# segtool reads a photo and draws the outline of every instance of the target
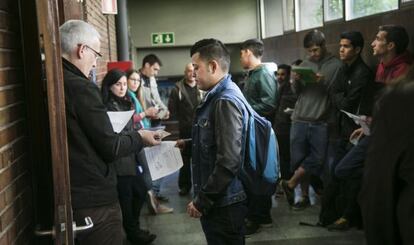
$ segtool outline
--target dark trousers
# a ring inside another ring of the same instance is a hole
[[[181,154],[183,161],[183,165],[180,170],[179,172],[178,185],[180,189],[184,189],[183,188],[190,190],[192,185],[191,180],[191,152],[187,153],[188,152],[182,152]]]
[[[342,186],[342,191],[344,195],[345,205],[343,215],[343,217],[349,220],[352,225],[355,225],[360,226],[361,224],[362,216],[361,218],[360,208],[357,201],[358,195],[360,191],[361,187],[362,177],[358,177],[354,178],[351,178],[344,181],[343,182],[341,188]]]
[[[281,178],[287,180],[291,178],[292,174],[291,168],[290,165],[290,133],[288,132],[286,133],[278,133],[277,137],[279,148],[280,162],[280,166]]]
[[[200,220],[208,245],[245,245],[245,240],[244,236],[245,232],[244,220],[247,212],[247,207],[245,202],[241,202],[223,207],[212,208],[208,214],[201,217]]]
[[[123,226],[127,235],[129,241],[133,241],[137,240],[137,233],[140,228],[139,218],[142,207],[145,201],[147,189],[142,175],[141,174],[134,176],[118,176],[118,186],[119,200],[122,212],[123,222]]]
[[[322,199],[322,204],[320,216],[320,221],[325,225],[331,224],[336,220],[341,217],[346,218],[352,225],[361,226],[361,215],[359,206],[357,202],[357,198],[361,187],[361,177],[351,178],[342,180],[334,177],[331,177],[326,186]]]
[[[124,235],[122,227],[122,221],[121,210],[119,206],[118,202],[110,205],[98,207],[81,209],[75,209],[73,212],[73,216],[74,220],[78,226],[85,225],[85,217],[91,217],[94,225],[91,229],[78,233],[74,243],[77,245],[89,245],[93,244],[106,245],[119,245],[123,243]]]
[[[250,193],[248,193],[248,209],[247,218],[252,222],[260,224],[265,224],[270,223],[272,222],[271,213],[272,203],[271,196],[265,195],[257,195]]]

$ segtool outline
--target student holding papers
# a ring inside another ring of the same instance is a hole
[[[312,30],[306,34],[303,43],[309,57],[301,63],[301,68],[295,69],[298,73],[294,77],[294,89],[298,96],[294,111],[292,115],[291,140],[291,166],[294,173],[292,177],[288,180],[282,180],[281,184],[287,199],[293,210],[302,210],[310,206],[310,201],[308,193],[310,177],[316,177],[315,180],[319,178],[323,166],[328,145],[328,123],[332,117],[332,108],[330,99],[333,86],[337,80],[341,71],[342,65],[341,61],[328,52],[326,46],[325,37],[323,33],[316,30]],[[302,190],[302,198],[298,203],[294,204],[294,188],[300,183]],[[316,82],[312,79],[316,76]],[[312,69],[313,73],[308,70]],[[309,75],[314,73],[317,75]]]
[[[142,175],[138,170],[138,162],[136,158],[137,154],[133,153],[120,159],[114,163],[118,178],[117,189],[118,187],[119,200],[123,218],[123,226],[128,240],[134,244],[150,244],[156,237],[156,235],[140,228],[139,219],[140,212],[145,200],[147,189]],[[126,74],[122,71],[114,68],[107,73],[102,82],[102,91],[103,101],[109,111],[129,111],[132,107],[132,103],[126,98],[127,88],[127,81]],[[133,119],[131,118],[119,134],[126,133],[133,130]]]
[[[129,69],[126,73],[128,84],[128,90],[127,94],[134,106],[135,111],[134,118],[134,128],[137,129],[143,128],[152,131],[159,130],[151,126],[151,119],[155,119],[159,117],[159,109],[154,106],[144,109],[144,97],[142,93],[143,89],[143,84],[141,81],[141,76],[139,72],[134,69]],[[137,155],[143,169],[143,175],[146,185],[148,189],[148,197],[147,202],[150,213],[154,214],[169,213],[173,211],[173,209],[160,204],[156,198],[152,189],[153,184],[147,163],[145,157],[143,153]],[[164,129],[164,126],[159,126],[159,129]]]

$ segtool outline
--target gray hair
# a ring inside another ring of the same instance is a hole
[[[81,20],[69,20],[60,26],[61,44],[62,55],[63,54],[69,55],[73,51],[76,46],[80,44],[84,44],[91,45],[91,43],[100,40],[100,35],[98,31],[91,25]]]

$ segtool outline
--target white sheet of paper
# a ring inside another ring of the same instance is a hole
[[[107,113],[110,119],[114,132],[119,133],[121,132],[131,118],[134,112],[134,110],[129,110],[131,111],[108,111]]]
[[[360,116],[353,114],[343,110],[340,110],[344,113],[349,117],[354,120],[355,123],[361,126],[363,131],[364,135],[370,135],[370,129],[368,124],[367,124],[365,119],[364,119]]]
[[[183,163],[180,151],[176,146],[175,148],[176,142],[174,141],[163,141],[160,145],[149,147],[144,148],[145,156],[147,161],[151,176],[152,180],[156,180],[163,177],[173,173],[178,170],[183,166]]]

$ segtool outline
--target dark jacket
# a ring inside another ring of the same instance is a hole
[[[191,130],[194,113],[195,109],[201,101],[201,91],[197,89],[197,96],[196,101],[192,100],[187,92],[186,87],[187,86],[184,79],[175,84],[175,86],[171,92],[169,99],[168,108],[171,114],[176,116],[179,122],[179,126],[180,138],[191,138]]]
[[[414,244],[414,171],[414,107],[410,106],[414,104],[414,82],[409,83],[401,84],[381,98],[379,110],[374,116],[372,128],[371,142],[365,163],[364,176],[361,191],[359,196],[367,245]]]
[[[297,95],[293,92],[291,84],[289,81],[281,83],[278,89],[274,120],[273,121],[273,127],[277,135],[278,134],[289,134],[291,122],[291,113],[287,113],[284,111],[288,108],[294,109],[297,98]]]
[[[367,90],[371,87],[374,82],[374,74],[364,62],[361,57],[358,57],[350,66],[346,65],[343,68],[343,72],[341,72],[336,83],[334,83],[332,99],[333,104],[337,112],[338,124],[341,136],[347,139],[354,130],[359,127],[355,122],[344,113],[341,110],[360,115],[367,115],[367,111],[361,111],[362,95],[369,96]],[[362,105],[363,110],[368,110],[366,105]]]
[[[135,176],[137,168],[137,161],[136,156],[138,152],[136,152],[120,158],[113,163],[115,167],[118,176]],[[106,105],[108,111],[127,111],[131,110],[132,106],[131,102],[126,100],[114,98],[113,95],[110,95]],[[120,133],[121,134],[128,134],[134,131],[133,119],[131,119]]]
[[[309,67],[316,73],[322,73],[324,79],[316,83],[304,86],[301,81],[295,82],[295,91],[299,96],[295,106],[295,109],[292,115],[292,121],[317,122],[328,122],[332,115],[332,105],[330,99],[330,94],[332,91],[333,85],[337,80],[340,75],[341,69],[343,65],[342,62],[331,54],[326,54],[319,62],[315,62],[308,60],[303,61],[301,65],[303,67]]]
[[[69,164],[71,183],[72,205],[73,209],[88,208],[116,203],[118,199],[116,187],[116,176],[114,167],[112,163],[120,157],[126,156],[142,148],[143,146],[142,140],[137,132],[131,132],[127,134],[119,135],[114,132],[108,116],[106,108],[102,101],[101,94],[97,86],[88,80],[79,69],[63,58],[63,70],[65,94],[67,132],[69,153]]]
[[[244,189],[241,182],[237,176],[241,167],[242,161],[243,115],[247,115],[244,107],[240,109],[233,100],[223,98],[225,94],[231,94],[239,97],[243,96],[236,84],[232,82],[230,76],[228,75],[210,91],[206,95],[202,102],[196,109],[196,115],[193,126],[192,137],[192,169],[194,193],[194,204],[197,209],[205,215],[211,208],[225,206],[245,200],[246,196]]]
[[[260,115],[264,117],[268,117],[274,110],[276,102],[277,87],[276,83],[276,79],[273,73],[267,69],[263,64],[248,72],[248,77],[244,84],[243,93],[246,99],[255,111]]]

